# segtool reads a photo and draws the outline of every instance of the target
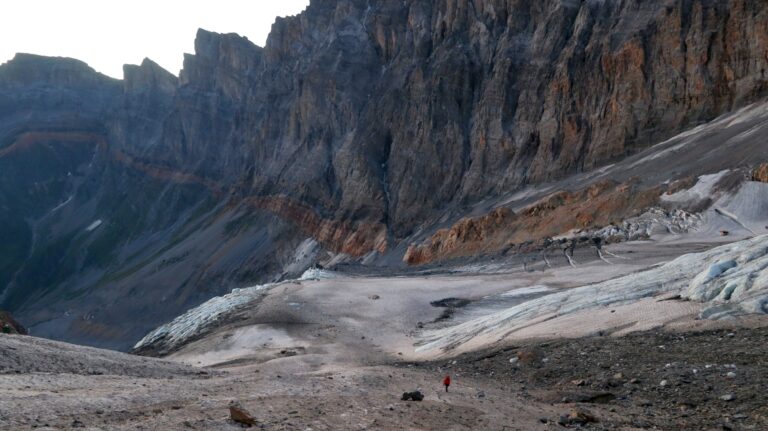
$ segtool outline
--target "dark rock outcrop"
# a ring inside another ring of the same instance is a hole
[[[19,313],[41,335],[123,349],[160,322],[201,301],[235,287],[282,277],[299,243],[313,237],[326,251],[358,257],[406,251],[398,246],[421,227],[434,226],[446,211],[461,211],[486,198],[501,195],[528,184],[559,178],[621,158],[685,129],[767,95],[768,5],[757,1],[661,0],[648,1],[472,0],[377,2],[362,0],[314,0],[302,15],[277,20],[265,48],[237,36],[201,31],[178,79],[147,59],[139,66],[126,66],[123,82],[101,76],[79,61],[21,55],[0,68],[0,237],[0,276],[1,304]]]
[[[0,330],[4,333],[9,334],[13,334],[28,335],[26,328],[16,321],[10,313],[2,311],[0,311]]]

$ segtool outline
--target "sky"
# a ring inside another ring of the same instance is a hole
[[[135,0],[125,1],[103,0],[18,0],[4,2],[0,19],[0,64],[8,61],[18,52],[52,56],[72,57],[84,61],[99,72],[117,78],[122,78],[122,64],[139,64],[146,56],[176,75],[182,67],[183,53],[194,53],[194,39],[198,28],[223,33],[239,33],[258,45],[263,46],[276,16],[296,15],[305,9],[310,0]]]

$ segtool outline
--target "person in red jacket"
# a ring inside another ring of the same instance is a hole
[[[446,375],[444,379],[443,380],[443,384],[445,387],[445,391],[448,392],[448,389],[451,383],[451,379],[449,375]]]

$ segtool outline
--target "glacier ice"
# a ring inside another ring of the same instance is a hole
[[[426,331],[422,335],[422,343],[418,350],[449,349],[468,342],[476,337],[485,336],[498,339],[528,326],[533,322],[600,307],[624,305],[639,300],[664,294],[676,294],[682,298],[705,303],[700,318],[721,319],[740,314],[768,313],[768,234],[721,246],[702,252],[683,255],[663,265],[602,282],[565,290],[535,299],[492,314],[481,317],[450,327]]]
[[[134,350],[151,347],[159,347],[165,351],[169,351],[183,344],[214,326],[220,318],[240,307],[259,298],[270,288],[276,284],[266,284],[240,289],[234,289],[231,293],[211,299],[179,316],[169,323],[161,326],[149,333],[134,346]]]

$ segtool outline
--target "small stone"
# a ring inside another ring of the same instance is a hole
[[[253,417],[248,411],[244,409],[240,403],[235,401],[232,401],[229,406],[230,414],[230,418],[235,422],[243,424],[249,427],[255,425],[256,421]]]
[[[561,425],[567,426],[570,425],[584,425],[588,423],[592,423],[597,422],[597,418],[587,411],[579,409],[572,409],[568,415],[561,416],[558,422]]]
[[[585,380],[581,379],[577,380],[575,380],[571,381],[572,384],[576,386],[584,386],[588,383]]]
[[[660,382],[660,386],[664,387],[668,385],[668,381],[667,380],[663,380]]]
[[[509,359],[509,363],[513,365],[517,365],[519,361],[519,358],[517,357],[513,357]]]
[[[418,390],[414,390],[416,391],[408,392],[404,392],[400,399],[403,401],[410,401],[408,400],[417,401],[421,401],[425,398],[422,392]]]
[[[735,376],[737,376],[735,372],[728,372],[726,375],[727,378],[731,378],[732,379],[737,377]]]
[[[640,380],[636,378],[632,378],[629,382],[629,383],[634,384],[639,384],[640,382]]]
[[[527,364],[525,365],[531,364],[536,361],[538,355],[534,351],[526,350],[521,350],[516,354],[521,364]]]
[[[733,394],[726,394],[722,396],[721,395],[720,399],[727,402],[734,401],[736,398],[737,397]]]
[[[622,380],[624,379],[624,375],[621,373],[617,373],[613,375],[613,379],[618,380]]]

